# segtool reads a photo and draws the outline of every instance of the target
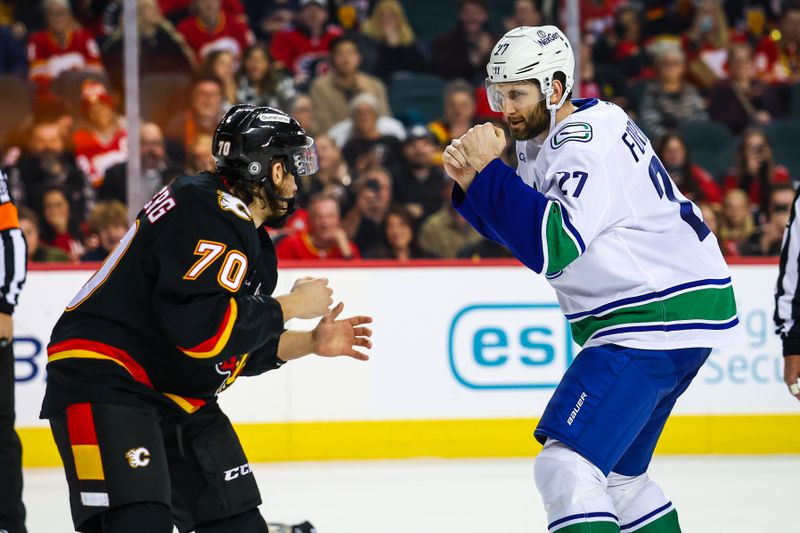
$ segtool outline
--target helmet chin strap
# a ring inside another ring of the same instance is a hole
[[[556,114],[558,110],[562,107],[566,100],[569,91],[564,91],[561,98],[557,104],[552,104],[550,99],[553,93],[552,86],[550,86],[545,90],[546,106],[550,113],[550,131],[554,130],[556,123]]]

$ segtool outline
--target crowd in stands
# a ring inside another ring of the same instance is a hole
[[[485,67],[495,42],[507,30],[521,25],[562,24],[563,3],[553,0],[403,0],[137,0],[141,114],[141,183],[149,196],[180,175],[214,169],[210,143],[219,118],[232,104],[243,103],[276,107],[292,114],[316,140],[320,163],[319,173],[303,180],[298,212],[272,234],[280,260],[464,258],[511,257],[506,248],[481,238],[448,204],[452,183],[442,171],[442,148],[479,122],[503,120],[485,102]],[[698,206],[726,256],[777,255],[800,175],[800,6],[797,1],[741,0],[603,1],[581,0],[579,63],[574,91],[582,97],[606,99],[624,108],[646,132],[675,183]],[[121,0],[49,0],[30,2],[9,0],[0,9],[0,163],[19,211],[32,262],[101,261],[125,233],[129,218],[127,199],[127,136],[124,105],[125,81]],[[509,145],[506,161],[515,165],[515,150]]]

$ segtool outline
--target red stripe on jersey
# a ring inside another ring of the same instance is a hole
[[[218,354],[227,343],[232,325],[230,322],[236,320],[236,306],[235,301],[232,297],[220,325],[214,336],[193,347],[189,348],[177,347],[186,354],[202,357],[212,357]],[[223,340],[222,337],[228,337]]]
[[[154,388],[144,368],[128,354],[124,351],[100,342],[83,339],[72,339],[48,346],[48,360],[54,360],[70,358],[82,358],[80,352],[84,352],[88,353],[83,357],[90,358],[89,354],[95,354],[104,358],[111,359],[125,368],[137,382],[144,384],[150,388]],[[63,357],[58,357],[60,353]]]
[[[96,432],[90,403],[70,404],[66,409],[68,432],[71,445],[98,445]]]

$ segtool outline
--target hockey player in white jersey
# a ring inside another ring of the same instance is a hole
[[[656,444],[668,415],[714,347],[739,341],[740,330],[730,275],[715,238],[701,218],[700,211],[678,191],[645,135],[617,105],[595,99],[570,100],[574,71],[573,51],[564,34],[554,26],[515,28],[495,45],[488,68],[487,93],[492,109],[502,111],[517,142],[518,169],[509,168],[499,157],[506,145],[505,133],[489,124],[477,126],[445,148],[445,170],[457,182],[452,199],[454,207],[483,235],[508,247],[522,263],[548,278],[571,325],[573,340],[584,347],[557,386],[534,434],[545,446],[535,461],[535,481],[544,502],[551,533],[615,532],[674,533],[681,531],[673,504],[646,472]]]

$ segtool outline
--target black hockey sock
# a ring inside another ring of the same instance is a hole
[[[109,510],[101,515],[102,533],[173,533],[173,523],[169,507],[163,504],[154,502],[140,502]]]
[[[195,533],[269,533],[267,525],[257,508],[227,519],[207,524],[196,525]]]

